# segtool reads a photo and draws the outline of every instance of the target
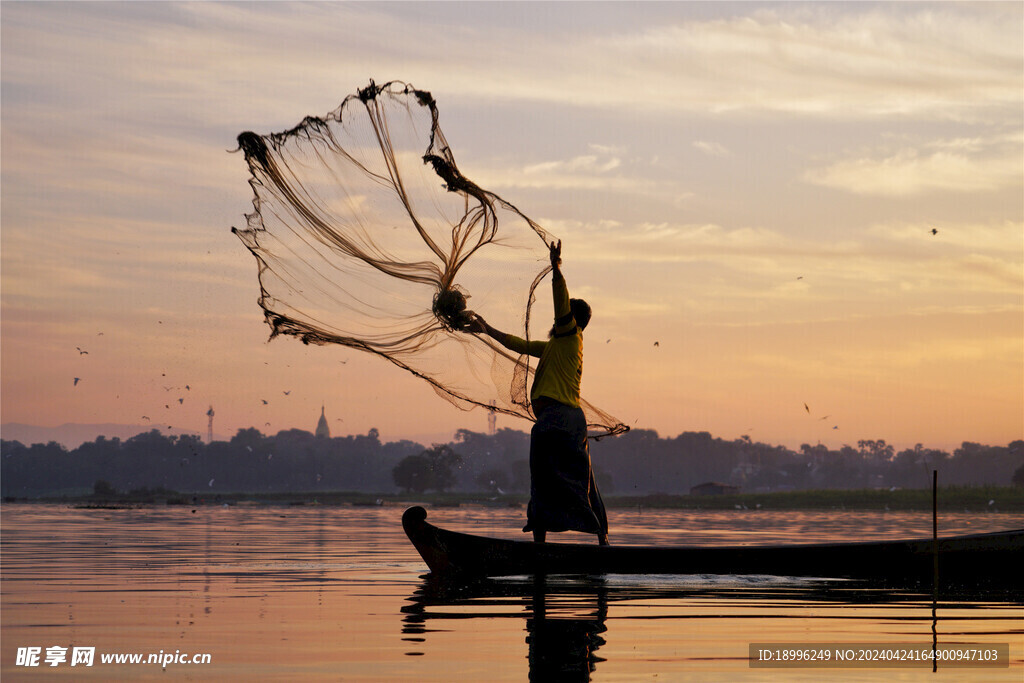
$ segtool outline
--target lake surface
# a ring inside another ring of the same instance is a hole
[[[1021,681],[1024,676],[1024,585],[1011,593],[944,596],[934,605],[930,593],[859,589],[843,582],[771,577],[658,576],[550,577],[540,584],[521,576],[453,588],[436,584],[400,529],[402,506],[364,507],[238,505],[100,510],[45,504],[2,505],[0,674],[4,681],[82,680],[600,681],[931,680]],[[738,544],[931,537],[931,513],[832,511],[608,510],[613,544]],[[750,643],[916,644],[928,649],[937,644],[964,642],[986,647],[1008,643],[1009,668],[915,668],[751,669],[747,656]],[[429,509],[429,521],[451,529],[525,540],[523,509],[465,507]],[[940,535],[1024,528],[1024,514],[942,514]],[[138,653],[168,663],[104,663],[101,656]],[[560,533],[550,540],[593,542],[593,537]],[[34,667],[29,648],[39,648]],[[91,647],[94,665],[85,665]]]

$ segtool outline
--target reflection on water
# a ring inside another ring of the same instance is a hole
[[[525,623],[530,681],[590,681],[599,664],[608,660],[596,652],[605,645],[608,631],[629,639],[629,632],[647,632],[638,622],[679,622],[678,636],[698,639],[696,646],[681,642],[674,661],[663,663],[664,671],[695,664],[710,671],[743,669],[748,664],[747,649],[707,647],[718,637],[730,642],[736,634],[747,633],[751,641],[829,642],[828,632],[844,632],[846,643],[912,643],[934,652],[940,645],[964,642],[1017,642],[1014,665],[1021,666],[1019,646],[1024,591],[1006,590],[997,594],[961,592],[956,599],[936,600],[935,596],[915,591],[884,589],[847,581],[770,577],[659,576],[643,575],[518,577],[479,580],[469,584],[450,584],[427,575],[402,609],[406,640],[425,644],[429,633],[454,631],[449,621],[508,619]],[[813,614],[814,634],[804,628],[786,629],[781,622],[806,619],[806,612]],[[820,671],[787,671],[787,678],[820,678]],[[744,622],[763,620],[764,633],[751,632]],[[990,669],[975,672],[986,681],[999,679]],[[917,673],[944,667],[923,662]],[[959,680],[971,679],[971,671],[958,668]],[[633,622],[624,629],[617,626],[621,621]],[[607,668],[621,669],[616,660]],[[1015,626],[999,632],[1009,622]],[[457,630],[472,631],[471,625]]]
[[[538,577],[522,580],[485,581],[468,585],[450,585],[427,578],[410,599],[411,604],[402,608],[404,619],[403,632],[414,641],[424,641],[420,636],[429,632],[430,620],[461,619],[470,615],[464,608],[485,605],[491,609],[484,612],[472,612],[472,618],[499,618],[503,616],[525,621],[530,681],[589,681],[596,664],[604,660],[595,653],[605,642],[601,634],[605,632],[608,607],[608,594],[600,577],[588,577],[584,583],[557,581],[551,578]]]
[[[606,631],[607,607],[607,593],[600,578],[594,580],[593,590],[573,597],[568,604],[560,600],[557,592],[548,590],[544,577],[537,577],[533,585],[530,617],[526,622],[529,650],[530,681],[589,681],[597,663],[603,660],[594,653],[606,641],[599,635]]]
[[[424,577],[426,568],[400,529],[401,508],[221,506],[174,506],[127,510],[83,510],[57,505],[7,504],[3,505],[0,676],[5,680],[45,680],[60,673],[98,680],[188,678],[197,680],[496,681],[553,680],[765,680],[765,673],[748,667],[747,648],[750,642],[933,642],[1010,642],[1013,669],[957,671],[957,679],[1019,681],[1024,661],[1024,594],[943,595],[933,607],[931,594],[887,591],[850,584],[766,577],[637,576],[514,578],[450,587]],[[930,516],[925,513],[609,511],[615,543],[780,542],[909,537],[930,534]],[[19,647],[95,647],[97,653],[210,652],[209,665],[100,665],[71,671],[68,664],[31,670],[16,663]],[[459,530],[521,539],[522,510],[465,507],[431,511],[431,521]],[[939,529],[947,534],[1023,527],[1024,515],[944,515]],[[820,670],[781,671],[786,680],[820,680]],[[839,677],[878,681],[879,671],[845,672]],[[922,672],[885,671],[886,678],[910,680]]]

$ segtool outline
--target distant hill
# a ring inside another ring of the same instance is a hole
[[[0,426],[0,439],[11,441],[18,441],[26,445],[41,443],[58,442],[70,450],[79,447],[82,443],[95,441],[99,435],[110,439],[117,437],[124,440],[159,427],[155,425],[91,424],[74,424],[68,423],[53,427],[46,427],[17,423],[5,423]],[[175,435],[186,434],[205,436],[191,430],[173,429],[159,429],[163,435],[173,434]],[[215,434],[215,439],[223,438]]]

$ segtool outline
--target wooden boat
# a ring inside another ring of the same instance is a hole
[[[489,538],[445,530],[426,522],[426,509],[415,505],[403,513],[403,526],[409,538],[434,575],[464,578],[548,574],[643,574],[754,575],[862,579],[894,584],[933,584],[936,554],[941,585],[999,585],[1024,589],[1024,529],[933,539],[841,543],[714,547],[686,546],[663,547],[546,543]]]

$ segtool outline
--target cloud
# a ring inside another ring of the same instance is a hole
[[[988,226],[945,224],[940,234],[977,234],[977,243],[972,251],[959,246],[956,240],[940,244],[925,225],[875,226],[843,241],[800,237],[754,226],[730,228],[715,224],[625,223],[542,220],[542,224],[571,247],[573,264],[584,264],[600,277],[600,290],[613,297],[623,286],[641,301],[654,297],[678,311],[699,312],[702,319],[724,324],[742,318],[741,326],[759,322],[837,319],[852,320],[867,316],[906,314],[935,305],[941,309],[1006,307],[1006,296],[1017,299],[1024,284],[1020,224],[995,224]],[[639,280],[623,280],[630,274],[636,275],[638,267],[645,273]]]
[[[698,140],[693,142],[693,146],[700,151],[709,156],[716,157],[723,157],[730,156],[731,152],[725,147],[719,143],[708,141]]]
[[[742,110],[857,118],[902,115],[948,118],[974,117],[980,109],[1020,107],[1021,36],[1019,11],[976,11],[966,6],[883,11],[834,4],[753,11],[745,15],[704,21],[671,22],[607,39],[607,64],[611,80],[625,72],[650,76],[636,80],[630,93],[652,106],[724,113]],[[659,87],[668,81],[674,84],[670,90]]]
[[[146,4],[129,8],[91,3],[72,9],[14,5],[4,12],[4,79],[30,89],[40,79],[63,82],[60,95],[73,106],[100,90],[115,98],[94,100],[86,115],[113,114],[140,83],[155,96],[134,99],[131,110],[194,121],[197,106],[218,108],[223,123],[244,126],[256,113],[273,126],[291,125],[295,111],[323,110],[325,84],[330,84],[329,103],[369,79],[402,78],[454,98],[533,102],[624,111],[640,106],[648,112],[720,114],[762,112],[857,119],[912,115],[939,120],[991,118],[993,112],[1017,112],[1021,105],[1021,10],[1012,3],[872,7],[853,4],[787,5],[698,18],[684,2],[620,21],[614,7],[586,6],[587,22],[580,22],[576,5],[554,5],[549,12],[552,29],[541,31],[527,21],[494,21],[494,12],[522,19],[529,10],[511,7],[486,11],[471,5],[433,6],[428,13],[412,11],[410,4]],[[436,33],[421,28],[425,20],[443,24],[450,37],[439,50]]]
[[[1019,262],[1024,254],[1024,223],[1008,220],[988,223],[972,222],[968,223],[942,222],[917,223],[913,222],[890,222],[875,224],[866,229],[866,234],[872,239],[910,247],[916,252],[926,244],[931,249],[938,247],[955,249],[958,253],[982,251],[1001,253],[1007,255],[1016,254]],[[938,231],[932,234],[933,229]]]
[[[956,261],[956,266],[972,278],[979,276],[1006,285],[1012,291],[1024,291],[1024,272],[1019,261],[1015,263],[983,255],[972,254]]]
[[[563,159],[529,163],[515,167],[485,167],[481,164],[475,164],[472,173],[474,181],[491,190],[515,188],[566,190],[593,190],[605,192],[642,193],[656,192],[663,184],[641,178],[636,169],[646,165],[644,161],[622,158],[623,149],[609,146],[590,145],[590,153]]]
[[[961,192],[965,193],[988,192],[1021,185],[1024,180],[1024,175],[1019,154],[989,159],[943,150],[924,155],[913,149],[905,149],[885,158],[858,158],[841,161],[825,168],[810,170],[804,174],[804,180],[810,183],[857,194],[890,197],[903,197],[938,192]]]
[[[1022,103],[1020,80],[1022,46],[1019,8],[985,5],[905,6],[883,9],[847,3],[783,5],[774,9],[757,9],[716,18],[694,18],[683,2],[668,10],[617,25],[602,25],[600,4],[588,6],[588,27],[574,26],[551,40],[550,33],[521,34],[516,22],[467,33],[447,54],[465,68],[456,71],[433,69],[435,88],[500,101],[530,101],[584,108],[667,114],[696,113],[721,117],[778,114],[846,120],[875,120],[894,117],[915,117],[933,120],[982,120],[1019,111]],[[421,66],[427,70],[438,58],[424,53]],[[528,39],[529,51],[518,47]]]
[[[612,158],[600,160],[597,155],[584,155],[565,161],[554,161],[538,163],[525,167],[522,171],[524,175],[539,175],[555,173],[567,173],[602,174],[615,169],[621,165],[621,160],[617,158]]]

